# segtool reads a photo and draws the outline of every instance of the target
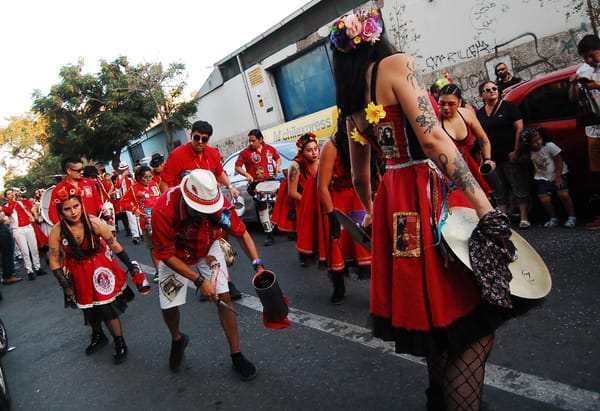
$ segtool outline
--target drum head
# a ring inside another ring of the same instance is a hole
[[[513,278],[510,283],[510,293],[515,296],[528,299],[537,299],[545,297],[550,291],[552,285],[550,272],[542,259],[532,246],[521,236],[511,229],[511,239],[518,252],[518,258],[508,266]],[[457,258],[470,269],[472,269],[469,256],[468,241],[479,220],[474,209],[462,207],[454,207],[450,209],[449,215],[442,229],[442,237]]]
[[[278,190],[280,183],[279,181],[273,180],[266,180],[268,181],[263,181],[256,184],[255,190],[261,192],[274,192]]]
[[[55,187],[56,186],[52,186],[44,191],[40,199],[40,212],[45,222],[53,227],[53,224],[50,219],[49,214],[49,210],[51,198],[52,193]]]

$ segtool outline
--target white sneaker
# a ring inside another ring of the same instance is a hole
[[[551,219],[547,221],[544,225],[545,228],[551,228],[558,227],[559,225],[559,220],[556,218],[551,218]]]
[[[576,224],[576,217],[568,217],[564,224],[564,227],[569,228],[574,228]]]

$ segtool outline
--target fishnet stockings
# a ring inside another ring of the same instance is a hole
[[[485,370],[485,364],[493,345],[493,335],[489,335],[472,342],[465,350],[459,353],[444,353],[427,358],[428,371],[430,388],[428,390],[428,410],[462,411],[460,410],[478,411],[480,407]]]

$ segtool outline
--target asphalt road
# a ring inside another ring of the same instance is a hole
[[[182,328],[191,338],[183,368],[179,373],[171,373],[168,367],[170,337],[161,317],[156,290],[146,297],[137,296],[121,319],[129,352],[127,362],[114,366],[110,345],[90,357],[83,354],[91,336],[79,310],[63,309],[60,289],[52,275],[3,287],[0,314],[8,330],[9,345],[16,347],[2,359],[6,372],[15,410],[425,410],[426,369],[419,358],[395,355],[392,346],[370,338],[367,323],[370,281],[347,280],[347,297],[344,305],[332,306],[329,302],[331,287],[324,271],[314,265],[303,269],[298,264],[293,242],[280,233],[272,247],[262,247],[264,235],[255,227],[251,227],[261,254],[269,269],[277,273],[281,287],[290,300],[290,327],[281,331],[263,327],[260,303],[251,286],[252,269],[246,257],[240,254],[233,268],[233,280],[245,296],[236,303],[243,352],[258,368],[257,379],[242,383],[232,371],[227,346],[214,306],[189,293],[187,305],[182,308]],[[490,410],[600,410],[600,286],[598,246],[600,231],[534,228],[520,232],[540,253],[553,273],[553,289],[543,305],[525,316],[513,320],[497,331],[494,349],[487,367],[484,400]],[[143,244],[135,246],[119,235],[130,256],[150,266],[149,254]]]

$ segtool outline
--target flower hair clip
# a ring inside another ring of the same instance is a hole
[[[82,193],[80,189],[78,187],[68,188],[66,186],[63,186],[56,192],[56,196],[55,203],[59,203],[68,199],[75,196],[80,197]]]
[[[310,132],[301,136],[296,142],[296,146],[298,150],[298,151],[302,151],[304,148],[304,146],[310,142],[317,142],[315,133]]]
[[[361,44],[373,44],[380,40],[380,37],[383,31],[382,18],[378,10],[374,9],[366,10],[361,9],[353,13],[348,14],[337,20],[335,24],[331,26],[330,40],[338,51],[345,53],[352,51]]]

